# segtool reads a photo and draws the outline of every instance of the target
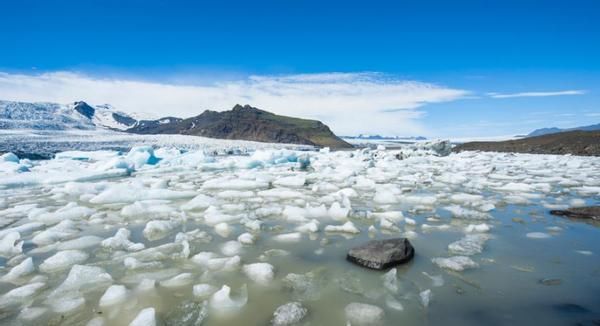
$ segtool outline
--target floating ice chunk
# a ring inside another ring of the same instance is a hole
[[[254,235],[251,234],[246,232],[237,237],[238,242],[244,245],[250,245],[254,244],[256,240]]]
[[[101,242],[102,247],[109,248],[115,250],[138,251],[145,248],[144,244],[140,243],[134,243],[129,240],[131,234],[130,230],[124,228],[120,228],[115,234],[114,236],[106,239]]]
[[[145,238],[151,241],[158,240],[164,238],[169,232],[175,228],[175,223],[171,221],[159,220],[148,221],[143,231],[143,234]]]
[[[305,196],[300,192],[283,188],[274,188],[272,189],[260,191],[258,193],[259,196],[274,199],[291,199],[302,198]]]
[[[43,315],[48,311],[48,309],[44,307],[27,307],[22,309],[17,318],[22,321],[27,322],[25,323],[30,323],[39,318]]]
[[[588,255],[593,255],[593,252],[588,250],[576,250],[576,252],[580,254],[590,256]]]
[[[231,229],[228,224],[223,222],[224,223],[219,223],[214,226],[215,232],[220,236],[224,238],[228,237],[230,235],[231,231]]]
[[[308,311],[301,303],[297,302],[291,302],[280,306],[275,310],[271,324],[274,326],[278,326],[295,325],[301,321],[306,315]]]
[[[1,277],[0,281],[7,282],[13,282],[24,276],[28,275],[34,272],[35,268],[31,257],[28,257],[20,263],[12,268],[9,272]]]
[[[242,246],[240,242],[232,240],[224,243],[221,247],[221,252],[226,256],[234,256],[240,254],[242,250]]]
[[[309,222],[299,226],[295,228],[296,231],[304,233],[313,233],[318,231],[319,229],[319,223],[318,221],[313,219]]]
[[[302,238],[302,233],[298,232],[293,232],[295,233],[290,233],[280,234],[273,236],[273,240],[280,242],[299,242]]]
[[[282,213],[282,215],[286,217],[286,221],[287,220],[291,222],[303,222],[307,220],[305,216],[307,215],[305,209],[298,207],[294,206],[286,205]]]
[[[231,271],[235,270],[239,268],[242,259],[238,256],[232,256],[234,257],[217,258],[213,258],[208,260],[205,267],[209,269],[214,271],[218,270],[225,271]]]
[[[382,191],[378,190],[373,198],[373,202],[380,204],[392,204],[398,202],[396,195],[390,192],[386,191]]]
[[[531,232],[526,234],[526,237],[533,239],[544,239],[552,237],[549,234],[541,232]]]
[[[303,301],[309,301],[318,300],[321,295],[321,291],[323,284],[323,280],[317,271],[313,271],[303,274],[288,273],[282,281],[283,285],[286,289],[291,290],[294,300]]]
[[[51,302],[52,309],[55,313],[64,314],[71,313],[84,307],[85,303],[85,299],[78,295],[70,297],[64,297],[59,300],[55,300]]]
[[[425,308],[429,306],[430,300],[431,302],[432,293],[430,289],[428,289],[419,293],[419,295],[421,303]]]
[[[249,190],[264,189],[268,188],[269,184],[267,182],[255,180],[250,180],[235,178],[217,178],[215,179],[208,180],[202,185],[202,189],[209,190]]]
[[[82,291],[93,291],[100,288],[103,288],[111,284],[114,279],[100,267],[81,265],[74,265],[69,272],[67,277],[49,296],[53,298],[59,297],[63,294],[71,292]]]
[[[191,200],[185,204],[181,206],[181,209],[187,211],[198,210],[205,209],[214,204],[216,201],[214,198],[207,196],[203,194],[199,194]]]
[[[396,299],[392,296],[390,295],[386,295],[385,302],[387,307],[388,307],[391,309],[399,311],[403,311],[405,309],[404,308],[401,302]]]
[[[273,281],[274,275],[274,268],[271,264],[265,263],[255,263],[251,264],[244,265],[242,269],[248,278],[257,283],[263,285],[267,285]]]
[[[188,285],[192,283],[193,281],[193,275],[190,273],[181,273],[169,279],[160,282],[160,286],[168,288],[180,287]]]
[[[0,161],[5,162],[21,163],[20,162],[20,161],[17,155],[16,155],[13,153],[10,152],[0,155]]]
[[[349,325],[356,326],[368,326],[383,325],[385,315],[384,310],[379,307],[372,305],[360,303],[349,303],[345,308],[345,315]]]
[[[394,222],[384,217],[380,219],[380,225],[381,229],[383,229],[391,231],[399,231],[399,229],[394,223]]]
[[[164,200],[183,199],[195,197],[198,193],[191,191],[178,191],[166,189],[153,189],[141,186],[137,184],[119,184],[110,187],[90,199],[89,202],[93,204],[131,203],[138,201],[151,200]]]
[[[104,307],[118,305],[124,303],[127,299],[128,295],[128,291],[124,285],[111,285],[104,293],[100,299],[99,304],[100,307]]]
[[[413,225],[413,226],[417,224],[415,220],[411,218],[406,217],[405,219],[405,223],[408,225]]]
[[[436,225],[422,224],[421,227],[424,231],[429,230],[438,230],[442,231],[450,229],[450,225],[444,224],[440,225]]]
[[[89,236],[84,236],[74,239],[62,242],[57,245],[57,250],[73,250],[78,249],[76,250],[91,248],[96,246],[101,243],[103,239],[97,236],[87,235]]]
[[[156,281],[152,279],[144,278],[139,283],[136,288],[136,291],[139,292],[144,293],[142,292],[147,292],[155,290],[156,286]]]
[[[450,253],[459,255],[468,256],[474,255],[482,252],[484,243],[490,238],[484,234],[469,234],[463,238],[448,245],[448,249]]]
[[[520,183],[510,182],[498,188],[497,189],[501,191],[512,192],[532,192],[535,188],[528,184]]]
[[[392,268],[389,272],[385,273],[382,277],[384,287],[389,291],[393,293],[397,293],[399,288],[398,287],[397,270],[396,268]]]
[[[124,266],[128,269],[132,270],[148,268],[156,268],[161,266],[163,265],[159,262],[142,262],[137,259],[133,257],[126,257],[123,261]]]
[[[272,183],[276,186],[292,188],[299,188],[303,187],[306,181],[305,177],[301,175],[296,175],[298,176],[293,176],[283,177],[276,180]]]
[[[147,216],[163,216],[167,215],[173,211],[173,208],[168,205],[166,205],[167,201],[159,200],[146,200],[142,201],[137,201],[132,204],[123,207],[121,211],[121,215],[126,217]]]
[[[372,213],[371,216],[377,218],[384,218],[394,222],[398,222],[404,220],[403,212],[399,211],[389,211],[387,212],[382,212]]]
[[[157,325],[155,309],[150,307],[151,308],[146,308],[140,311],[136,317],[134,319],[129,325],[130,326],[155,326]]]
[[[76,264],[80,264],[86,261],[90,257],[86,252],[79,250],[63,250],[65,251],[60,251],[45,260],[39,267],[40,271],[48,273],[68,268]]]
[[[152,165],[157,163],[161,160],[155,156],[153,148],[150,146],[141,146],[137,147],[133,147],[125,157],[129,161],[133,162],[136,169],[138,169],[147,164]]]
[[[329,209],[328,212],[329,215],[332,219],[340,221],[346,220],[348,215],[350,211],[350,208],[344,207],[341,206],[338,202],[334,202]]]
[[[571,207],[582,207],[586,205],[586,201],[582,199],[576,198],[570,200],[569,205]]]
[[[228,285],[223,285],[223,287],[212,295],[209,302],[211,308],[217,311],[222,312],[230,312],[235,311],[243,307],[247,303],[248,299],[247,287],[244,284],[240,289],[240,293],[237,298],[231,298],[231,289]]]
[[[422,272],[423,274],[432,280],[432,286],[436,287],[440,287],[444,285],[444,280],[442,276],[443,275],[431,275],[426,272]]]
[[[356,234],[360,233],[360,230],[350,221],[349,221],[344,224],[339,226],[330,225],[326,226],[324,230],[327,232],[336,232],[349,233]]]
[[[467,219],[469,219],[482,220],[489,219],[489,215],[485,213],[480,212],[473,210],[463,208],[457,205],[450,205],[443,208],[448,211],[452,214],[452,216],[456,218]]]
[[[0,296],[0,307],[4,308],[10,306],[18,304],[31,297],[44,287],[45,287],[45,283],[41,282],[35,282],[15,288]]]
[[[10,258],[23,252],[22,251],[23,242],[19,232],[12,232],[5,235],[0,241],[0,257]]]
[[[38,233],[32,238],[32,242],[39,246],[51,244],[57,241],[72,237],[79,232],[76,230],[74,222],[70,220],[65,220],[45,230]]]
[[[194,297],[202,299],[207,298],[217,291],[216,287],[212,285],[204,283],[200,283],[202,284],[197,284],[193,286],[193,293]]]
[[[92,318],[86,325],[87,326],[105,326],[106,324],[105,319],[102,317],[94,317],[96,318]]]
[[[466,227],[465,228],[465,232],[470,233],[482,233],[489,232],[491,228],[488,224],[482,223],[480,224],[470,224]]]
[[[431,261],[440,267],[454,271],[461,271],[472,268],[477,268],[479,265],[470,258],[465,256],[455,256],[447,258],[433,258]]]
[[[357,176],[355,180],[354,188],[364,190],[368,190],[375,189],[376,185],[375,181],[374,181],[363,176]]]

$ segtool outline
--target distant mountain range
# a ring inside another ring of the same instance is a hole
[[[527,135],[527,137],[532,137],[550,134],[571,131],[595,131],[600,130],[600,123],[598,124],[597,124],[572,128],[563,129],[554,127],[537,129]]]
[[[116,110],[109,105],[92,106],[84,102],[77,102],[65,105],[53,103],[35,103],[0,101],[0,129],[70,130],[109,130],[140,134],[178,134],[200,136],[212,138],[247,140],[265,142],[301,144],[337,148],[351,148],[352,146],[338,137],[324,124],[319,121],[296,118],[278,115],[246,105],[235,105],[232,110],[220,112],[207,110],[197,116],[185,119],[174,117],[166,117],[155,120],[145,120]]]
[[[396,136],[392,136],[370,135],[360,134],[357,136],[341,136],[342,139],[348,139],[369,140],[426,140],[427,138],[420,136],[412,136],[404,137]]]

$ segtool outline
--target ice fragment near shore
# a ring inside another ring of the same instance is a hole
[[[447,258],[433,258],[431,261],[440,267],[454,271],[458,271],[458,272],[473,268],[477,268],[479,265],[470,258],[465,256],[455,256]]]

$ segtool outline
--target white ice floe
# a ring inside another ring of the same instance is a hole
[[[115,306],[123,303],[127,300],[128,294],[127,288],[123,285],[111,285],[104,293],[100,299],[99,304],[100,307]]]
[[[477,268],[479,265],[470,258],[465,256],[455,256],[447,258],[433,258],[431,261],[440,267],[454,271],[458,271],[458,272],[473,268]]]
[[[189,273],[182,273],[166,280],[160,282],[160,286],[168,288],[172,288],[186,286],[192,283],[194,279],[194,278],[193,274]]]
[[[171,221],[163,220],[154,220],[148,222],[143,230],[143,234],[145,238],[151,241],[158,240],[163,238],[168,235],[168,233],[176,227],[176,223]]]
[[[33,258],[29,257],[22,261],[22,262],[15,266],[7,273],[0,278],[0,281],[7,282],[14,282],[20,278],[31,274],[35,271],[35,267],[33,263]]]
[[[540,232],[530,232],[526,234],[527,239],[528,238],[535,239],[544,239],[549,238],[552,236],[546,233]]]
[[[485,234],[468,234],[463,238],[448,245],[448,249],[451,254],[469,256],[477,254],[483,252],[483,247],[485,243],[489,238],[489,236]]]
[[[218,288],[212,285],[205,283],[200,283],[202,284],[197,284],[193,286],[193,293],[194,297],[201,299],[207,298],[209,297],[218,290]]]
[[[231,229],[227,223],[223,222],[221,223],[219,223],[214,226],[215,232],[220,236],[224,238],[229,237],[230,233],[231,233]]]
[[[242,245],[241,243],[237,241],[232,240],[224,243],[221,247],[221,253],[226,256],[233,256],[238,255],[241,253],[242,249]]]
[[[257,283],[262,285],[266,285],[270,284],[273,280],[274,276],[274,269],[273,265],[266,263],[255,263],[251,264],[243,265],[242,270],[248,278]]]
[[[428,307],[431,300],[432,294],[430,288],[419,293],[420,301],[423,307]]]
[[[0,240],[0,257],[10,258],[18,254],[22,253],[22,249],[23,243],[19,232],[12,232],[3,236]]]
[[[245,306],[248,300],[248,296],[246,284],[242,286],[237,297],[232,298],[231,293],[231,289],[228,285],[223,285],[223,287],[212,295],[209,302],[211,308],[218,312],[228,313],[230,312],[234,312]]]
[[[290,233],[280,234],[273,236],[273,240],[280,242],[299,242],[302,238],[302,233],[298,232],[293,232],[295,233]]]
[[[360,230],[350,221],[349,221],[342,225],[328,225],[323,229],[327,232],[336,232],[345,233],[356,234],[360,233]]]
[[[244,245],[252,245],[255,243],[256,239],[256,237],[250,233],[246,232],[238,236],[237,241],[238,239],[238,242]]]
[[[101,242],[102,247],[111,249],[115,250],[138,251],[144,249],[145,245],[141,243],[135,243],[129,240],[131,234],[130,230],[124,228],[120,228],[115,234],[114,236],[106,239]]]
[[[129,324],[129,326],[156,326],[157,324],[156,316],[156,312],[154,308],[150,307],[151,308],[146,308],[140,311],[137,315]]]
[[[5,308],[9,306],[18,304],[30,298],[43,288],[44,288],[46,284],[42,282],[36,282],[28,284],[13,289],[0,296],[0,308]]]
[[[346,318],[349,325],[356,326],[370,326],[383,325],[385,321],[385,315],[384,310],[379,307],[373,305],[361,303],[350,303],[344,309]]]
[[[48,273],[66,269],[76,264],[80,264],[86,261],[90,257],[86,252],[79,250],[63,250],[65,251],[60,251],[45,260],[41,263],[39,267],[40,271]]]

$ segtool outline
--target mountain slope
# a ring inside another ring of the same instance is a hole
[[[302,144],[338,148],[351,148],[352,146],[334,135],[328,127],[319,121],[295,118],[278,115],[249,106],[236,105],[232,110],[220,112],[208,110],[195,117],[184,119],[165,118],[154,121],[141,121],[132,128],[127,130],[129,132],[145,134],[181,134],[226,139],[236,139],[266,142]]]
[[[539,136],[507,141],[495,142],[471,142],[462,144],[455,147],[453,151],[457,152],[478,150],[483,151],[506,152],[528,153],[537,154],[569,154],[587,156],[600,156],[600,131],[569,131]]]
[[[527,135],[527,137],[531,137],[544,135],[562,132],[573,131],[579,130],[580,131],[596,131],[600,130],[600,124],[596,124],[592,125],[578,127],[565,129],[556,128],[556,127],[549,128],[545,128],[537,129]]]
[[[47,130],[67,130],[71,129],[88,130],[93,130],[97,128],[116,130],[124,130],[130,128],[135,124],[136,120],[130,116],[122,112],[118,111],[107,105],[101,105],[93,107],[82,101],[65,105],[53,103],[34,103],[7,101],[0,101],[0,129],[24,129]]]

